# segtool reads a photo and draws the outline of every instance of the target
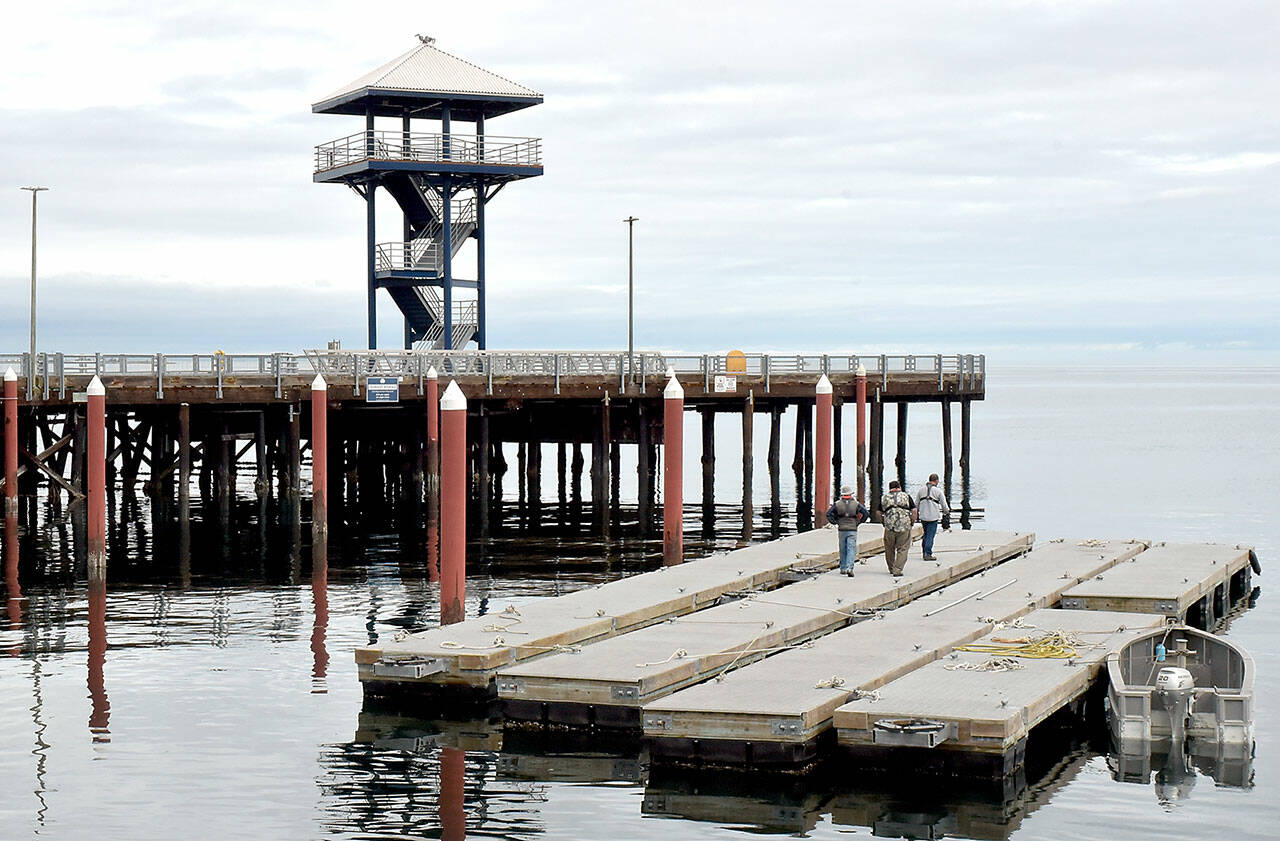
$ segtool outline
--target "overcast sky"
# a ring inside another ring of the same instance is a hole
[[[6,9],[0,138],[0,257],[0,349],[26,348],[30,205],[20,184],[49,184],[40,201],[41,349],[69,351],[300,350],[339,337],[348,348],[364,344],[364,204],[345,187],[311,183],[312,146],[362,129],[360,118],[310,114],[311,103],[415,45],[414,33],[432,34],[441,48],[545,94],[545,104],[490,121],[491,134],[543,137],[546,175],[509,186],[488,208],[491,347],[623,347],[626,342],[626,215],[636,215],[637,346],[676,349],[987,352],[999,358],[1069,358],[1082,353],[1145,361],[1196,356],[1280,360],[1280,189],[1280,3],[1267,2],[749,2],[377,2],[47,2]],[[393,302],[381,297],[383,345],[394,345],[402,330]],[[385,239],[393,239],[392,205],[380,205]]]

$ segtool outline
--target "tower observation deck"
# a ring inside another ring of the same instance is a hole
[[[347,85],[312,106],[313,113],[364,116],[364,130],[315,147],[314,182],[347,184],[366,201],[368,345],[377,348],[377,289],[385,288],[405,318],[404,346],[439,349],[486,348],[485,206],[508,182],[543,174],[540,138],[487,135],[486,120],[543,102],[543,95],[436,48],[432,39],[419,36],[420,43],[408,52]],[[375,200],[379,186],[392,195],[403,215],[403,237],[393,242],[377,242]],[[474,279],[456,276],[455,259],[467,241],[475,241]],[[456,133],[456,122],[472,123],[475,133]]]

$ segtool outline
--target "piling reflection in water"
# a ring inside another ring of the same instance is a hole
[[[314,615],[310,646],[313,654],[312,687],[312,694],[323,694],[327,692],[326,676],[329,658],[326,646],[326,636],[329,618],[328,603],[328,580],[327,541],[319,541],[312,546],[312,592]]]
[[[105,577],[101,575],[91,575],[88,586],[88,658],[87,681],[91,706],[89,729],[95,743],[110,742],[109,720],[110,716],[110,706],[105,687],[104,669],[107,646],[106,615],[106,586]]]
[[[4,562],[4,575],[6,595],[6,612],[10,629],[16,631],[22,628],[22,595],[19,572],[18,529],[16,508],[5,515],[3,544]],[[10,656],[21,656],[21,644],[16,644],[10,652]]]

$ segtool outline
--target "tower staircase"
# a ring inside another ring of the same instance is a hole
[[[397,173],[391,177],[384,177],[382,184],[404,211],[407,241],[400,243],[385,243],[377,245],[377,270],[380,275],[437,282],[444,273],[444,201],[440,190],[415,173]],[[394,284],[387,287],[392,298],[405,316],[410,339],[415,348],[444,349],[444,301],[439,286]],[[469,194],[465,198],[456,196],[450,200],[450,258],[454,257],[477,229],[476,196]],[[478,330],[477,303],[474,297],[458,299],[459,288],[454,291],[451,348],[463,348],[476,337]]]

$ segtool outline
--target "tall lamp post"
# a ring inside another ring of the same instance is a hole
[[[639,221],[636,217],[630,216],[623,220],[629,226],[628,237],[628,357],[627,364],[628,376],[631,382],[635,382],[634,369],[633,317],[634,299],[633,271],[634,267],[633,253],[633,244],[634,222]]]
[[[31,296],[30,300],[29,367],[27,374],[27,384],[28,396],[32,395],[36,363],[36,289],[37,267],[37,197],[39,192],[49,190],[45,186],[26,186],[19,189],[31,192],[32,204],[31,241]]]

